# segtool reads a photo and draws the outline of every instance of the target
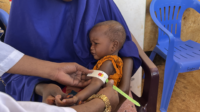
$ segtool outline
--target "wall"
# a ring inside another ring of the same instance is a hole
[[[199,32],[200,26],[200,14],[194,10],[192,9],[188,9],[184,12],[182,20],[181,38],[184,41],[189,40],[189,39],[197,42],[200,43],[200,30]],[[146,3],[146,14],[145,27],[144,44],[144,51],[152,51],[154,48],[156,44],[157,37],[158,31],[157,27],[153,21],[150,16],[149,9],[151,0],[147,0]]]
[[[0,8],[7,12],[8,14],[10,11],[10,4],[9,0],[0,0]]]
[[[146,0],[114,0],[114,1],[118,7],[122,14],[128,26],[130,31],[135,37],[138,42],[143,49],[144,35],[145,18],[145,14]],[[141,89],[142,73],[142,69],[140,68],[134,75],[131,79],[131,89],[136,95],[141,96]]]
[[[142,48],[143,48],[144,33],[145,19],[145,8],[146,0],[114,0],[114,1],[120,10],[128,26],[130,31],[135,37]]]

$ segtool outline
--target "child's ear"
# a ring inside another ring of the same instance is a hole
[[[119,41],[118,40],[114,40],[113,42],[112,49],[111,48],[112,52],[114,52],[118,49],[119,45]]]

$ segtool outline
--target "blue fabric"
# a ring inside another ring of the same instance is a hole
[[[74,0],[71,2],[64,2],[61,0],[13,0],[10,15],[8,27],[5,42],[9,44],[25,54],[41,59],[46,60],[57,62],[76,62],[88,68],[92,69],[96,62],[90,52],[90,44],[89,40],[88,33],[93,26],[98,23],[103,21],[110,20],[116,20],[120,22],[125,28],[127,35],[126,41],[123,47],[119,52],[119,56],[124,57],[132,57],[134,61],[134,65],[133,72],[137,70],[141,63],[136,46],[132,41],[130,32],[121,14],[118,9],[113,0]],[[35,85],[40,82],[49,80],[41,78],[30,76],[26,76],[15,74],[4,74],[2,78],[6,84],[6,92],[17,100],[38,100],[36,95],[33,93]]]
[[[1,80],[0,81],[0,92],[5,92],[5,87]]]

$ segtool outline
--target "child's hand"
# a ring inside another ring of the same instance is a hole
[[[66,98],[63,99],[61,96],[62,95],[57,95],[55,98],[55,104],[58,106],[69,106],[76,105],[78,101],[78,97],[71,95],[67,95]]]
[[[54,84],[48,84],[42,89],[44,89],[43,92],[42,96],[43,98],[43,102],[44,102],[51,105],[55,105],[55,97],[58,95],[63,96],[61,98],[63,99],[67,97],[67,94],[63,93],[60,87]]]

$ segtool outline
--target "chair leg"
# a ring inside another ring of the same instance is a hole
[[[160,111],[163,112],[167,112],[167,109],[170,101],[174,86],[176,82],[177,77],[179,72],[179,70],[178,65],[177,67],[174,63],[173,66],[167,66],[165,67],[164,80],[163,89],[161,102]]]
[[[152,51],[150,57],[149,57],[153,63],[154,57],[155,59],[156,52]],[[143,79],[145,79],[145,74],[143,74]]]

